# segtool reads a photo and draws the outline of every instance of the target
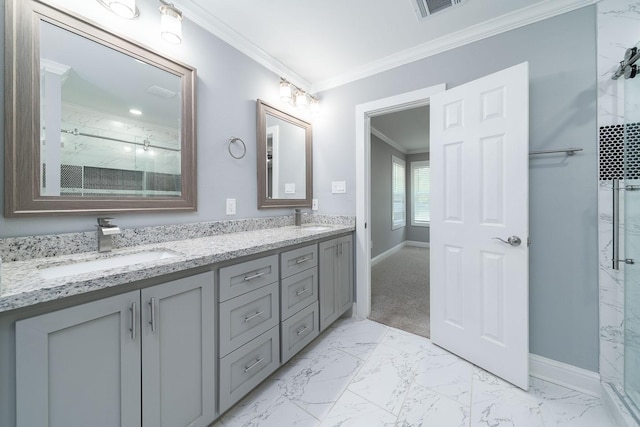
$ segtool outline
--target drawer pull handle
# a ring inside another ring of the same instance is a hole
[[[248,322],[261,315],[265,312],[264,311],[261,311],[257,312],[252,315],[248,316],[244,318],[244,322]]]
[[[244,277],[244,281],[249,281],[260,277],[264,275],[264,272],[260,272],[250,276],[246,276]]]
[[[309,288],[303,288],[303,289],[296,292],[296,296],[299,296],[304,294],[310,291]]]
[[[308,328],[309,330],[309,326],[304,326],[304,327],[296,332],[296,333],[298,336],[305,332]]]
[[[296,259],[296,264],[300,264],[308,261],[312,258],[306,257],[302,258],[301,258],[297,260]]]
[[[129,309],[131,313],[131,329],[130,327],[131,335],[131,339],[135,341],[136,339],[136,328],[137,330],[136,321],[136,306],[137,306],[136,302],[132,302],[132,303]]]
[[[151,327],[152,332],[155,332],[156,328],[156,298],[151,298],[149,302],[150,308],[150,319],[149,323]]]
[[[264,357],[257,359],[252,363],[249,365],[245,367],[244,372],[246,373],[250,371],[264,360]]]

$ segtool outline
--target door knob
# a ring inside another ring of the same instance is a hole
[[[498,237],[494,237],[493,240],[498,240],[504,243],[508,244],[512,246],[519,246],[521,243],[521,239],[517,236],[511,236],[506,240]]]

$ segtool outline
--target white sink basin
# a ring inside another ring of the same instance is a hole
[[[329,230],[332,228],[327,226],[308,225],[306,226],[302,226],[303,229],[309,231],[317,232],[322,231]]]
[[[128,254],[118,255],[111,257],[87,261],[54,266],[40,269],[40,274],[43,279],[52,279],[67,276],[103,270],[127,266],[147,262],[176,257],[178,253],[165,250],[152,250]]]

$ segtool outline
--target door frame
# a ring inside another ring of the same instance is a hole
[[[446,83],[440,84],[357,105],[355,113],[356,131],[356,301],[353,306],[356,317],[365,319],[369,316],[371,309],[370,273],[371,267],[371,228],[369,223],[371,218],[370,167],[370,118],[376,116],[422,106],[428,105],[432,95],[446,90]]]

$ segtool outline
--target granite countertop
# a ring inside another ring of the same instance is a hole
[[[141,280],[208,265],[244,256],[281,248],[349,232],[355,229],[353,225],[323,225],[321,230],[305,227],[288,226],[232,233],[160,243],[141,245],[117,250],[104,254],[93,252],[3,263],[0,274],[0,313],[37,304],[42,302],[51,301],[96,290],[113,287]],[[95,260],[126,254],[162,250],[178,253],[174,257],[50,279],[43,279],[39,269],[55,266]]]

